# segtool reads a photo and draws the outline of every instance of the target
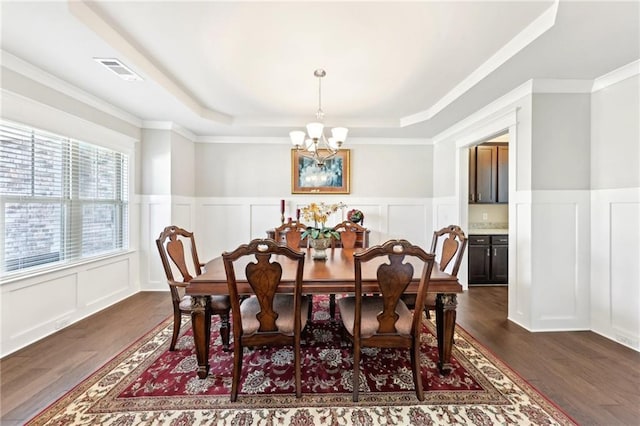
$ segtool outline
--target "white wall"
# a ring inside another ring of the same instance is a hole
[[[467,226],[466,201],[468,163],[462,149],[509,128],[510,159],[509,170],[510,201],[509,206],[509,319],[533,331],[570,330],[592,330],[635,349],[640,350],[640,240],[640,142],[639,105],[640,81],[636,70],[632,77],[610,84],[593,93],[538,93],[533,82],[521,86],[436,137],[435,156],[434,221],[438,221],[440,204],[451,205],[452,198],[458,201],[456,208],[447,210],[450,216],[460,215],[462,227]],[[437,164],[458,164],[455,173]],[[517,118],[508,120],[509,110]]]
[[[194,143],[194,197],[156,194],[143,194],[141,201],[141,240],[147,242],[141,252],[142,276],[141,280],[143,289],[165,289],[166,285],[153,241],[165,225],[173,224],[195,231],[201,260],[210,259],[253,238],[265,238],[267,230],[280,225],[280,200],[284,198],[286,205],[285,217],[295,217],[295,210],[314,201],[336,202],[341,201],[351,208],[358,208],[365,213],[365,226],[371,230],[370,244],[383,242],[390,238],[402,237],[424,246],[429,244],[433,230],[432,207],[430,196],[432,192],[432,147],[427,144],[400,144],[395,140],[378,139],[369,144],[355,143],[349,146],[351,153],[351,194],[335,194],[291,195],[291,145],[283,138],[284,143],[273,143],[269,138],[263,143]],[[173,173],[180,173],[183,167],[175,168],[178,159],[175,144],[167,154],[171,159]],[[330,219],[330,225],[345,219],[346,209]],[[144,174],[154,175],[155,171],[145,170]],[[147,164],[154,163],[146,159],[142,160]],[[154,133],[154,141],[159,136]]]
[[[590,250],[590,199],[589,186],[590,164],[590,93],[534,93],[532,103],[532,142],[531,146],[532,178],[532,206],[531,215],[532,255],[531,319],[529,325],[532,330],[586,330],[590,329],[589,307],[590,269],[589,264]]]
[[[532,122],[532,143],[531,160],[533,165],[531,189],[536,190],[582,190],[589,189],[590,181],[590,94],[585,93],[577,94],[555,93],[535,93],[533,97]]]
[[[48,270],[34,275],[5,278],[0,284],[0,357],[15,351],[70,324],[88,316],[139,291],[139,264],[136,249],[138,242],[137,226],[139,219],[138,199],[131,193],[130,198],[130,251],[80,264]],[[86,105],[58,92],[3,68],[1,109],[3,118],[66,136],[125,152],[130,156],[131,176],[135,176],[136,150],[136,137],[140,131],[133,131],[130,124]]]
[[[200,197],[220,197],[271,196],[283,198],[295,198],[301,196],[291,196],[291,146],[283,137],[284,143],[209,143],[197,143],[195,149],[195,167],[196,195]],[[351,193],[346,197],[431,197],[433,180],[433,147],[425,142],[419,145],[400,144],[395,140],[378,139],[361,142],[349,142],[345,148],[350,150],[351,168]],[[337,199],[341,196],[329,195],[316,196],[325,199]]]
[[[591,199],[591,327],[594,331],[636,349],[640,349],[640,261],[640,171],[640,76],[636,75],[604,88],[594,93],[591,100],[592,125],[591,130],[591,185],[593,189]]]

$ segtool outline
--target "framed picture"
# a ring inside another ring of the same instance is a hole
[[[350,193],[350,150],[346,149],[339,150],[337,154],[326,162],[323,168],[316,165],[314,160],[303,156],[300,151],[292,148],[291,155],[291,176],[292,194],[298,194],[309,193],[346,194]],[[324,155],[327,152],[319,152]]]

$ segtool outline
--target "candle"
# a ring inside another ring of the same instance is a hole
[[[296,211],[296,218],[299,222],[300,216],[300,211],[299,207]]]
[[[285,209],[285,201],[283,198],[280,203],[281,211],[282,215],[284,213]]]

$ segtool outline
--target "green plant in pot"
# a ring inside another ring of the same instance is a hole
[[[340,209],[347,207],[342,203],[329,204],[321,203],[311,203],[307,206],[304,206],[301,210],[302,216],[306,222],[313,221],[314,225],[313,227],[310,226],[302,233],[301,238],[309,238],[310,244],[314,250],[313,259],[326,259],[326,254],[325,250],[331,245],[331,238],[340,239],[340,233],[325,225],[330,215]]]

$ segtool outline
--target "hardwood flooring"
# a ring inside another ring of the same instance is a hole
[[[507,287],[479,287],[458,296],[458,324],[471,334],[582,425],[640,425],[640,354],[634,351],[591,332],[530,333],[507,320]],[[144,292],[132,297],[0,360],[0,423],[7,426],[22,424],[58,398],[169,315],[172,310],[168,293]]]

